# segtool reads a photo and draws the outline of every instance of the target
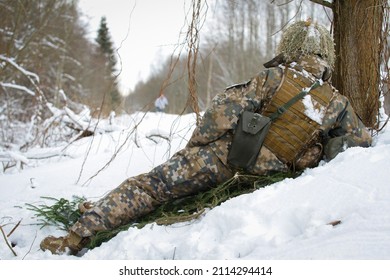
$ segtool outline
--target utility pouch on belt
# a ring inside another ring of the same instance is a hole
[[[246,111],[244,111],[241,115],[237,125],[236,131],[235,131],[231,147],[227,159],[229,164],[233,167],[240,169],[247,170],[251,168],[255,163],[265,138],[272,123],[270,118],[257,113]]]

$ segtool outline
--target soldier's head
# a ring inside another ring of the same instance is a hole
[[[277,53],[278,55],[282,54],[287,61],[292,61],[296,60],[303,55],[318,55],[329,64],[330,67],[333,68],[335,58],[334,41],[328,30],[322,25],[313,22],[310,20],[296,22],[287,27],[283,34],[277,49]]]

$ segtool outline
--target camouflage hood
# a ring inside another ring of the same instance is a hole
[[[304,55],[306,56],[301,56],[296,62],[288,63],[285,66],[292,68],[298,71],[303,72],[305,71],[313,75],[318,79],[322,79],[324,81],[328,81],[331,77],[331,68],[327,62],[316,55]]]
[[[328,63],[331,68],[333,68],[335,59],[335,52],[333,39],[328,30],[322,25],[312,22],[310,19],[306,21],[299,21],[288,26],[283,34],[277,49],[277,54],[283,54],[287,61],[293,61],[298,59],[302,55],[318,55],[324,59]]]
[[[301,55],[297,60],[293,61],[287,61],[284,55],[279,55],[274,58],[268,62],[264,63],[264,67],[268,68],[281,66],[284,67],[288,67],[296,70],[301,72],[306,71],[313,75],[318,79],[322,79],[324,81],[330,80],[331,76],[331,68],[329,64],[318,55]]]

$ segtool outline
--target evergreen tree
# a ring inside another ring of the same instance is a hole
[[[116,69],[115,69],[117,61],[115,55],[114,45],[111,38],[109,30],[107,26],[107,22],[106,17],[102,16],[100,23],[100,26],[98,30],[98,34],[96,40],[99,46],[101,53],[104,57],[106,61],[107,73],[105,79],[109,82],[109,86],[107,91],[109,95],[110,110],[115,110],[121,102],[122,98],[119,92],[115,74]]]

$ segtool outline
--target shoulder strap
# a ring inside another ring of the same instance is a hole
[[[279,117],[285,112],[295,103],[299,100],[303,98],[305,96],[313,89],[317,88],[321,84],[319,80],[315,80],[317,81],[310,86],[312,87],[303,90],[298,94],[292,98],[287,102],[283,105],[278,108],[269,118],[273,121]]]

